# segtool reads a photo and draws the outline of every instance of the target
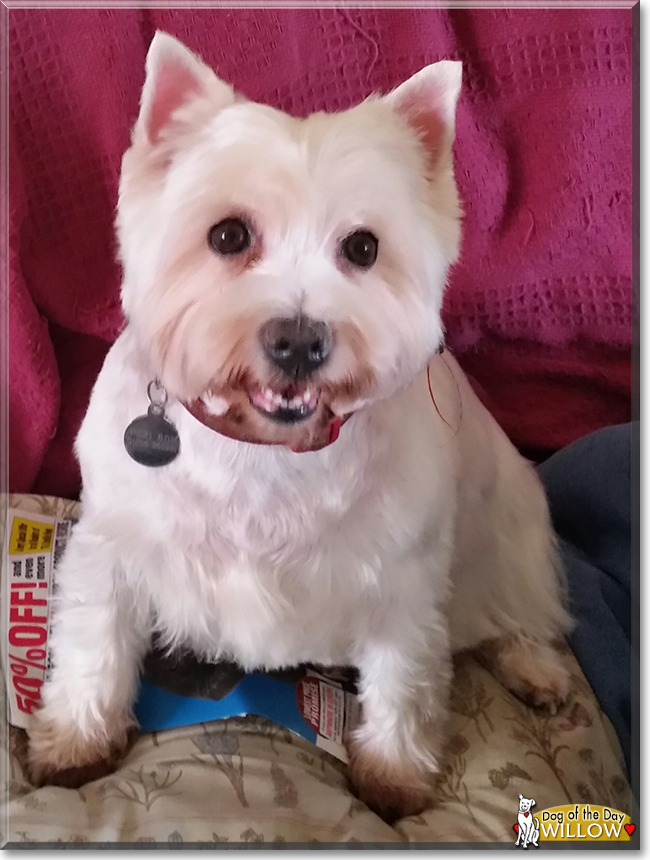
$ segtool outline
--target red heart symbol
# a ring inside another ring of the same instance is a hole
[[[515,832],[518,834],[519,830],[519,828],[518,824],[514,824],[513,827]]]
[[[524,817],[528,817],[529,815],[529,814],[527,811],[525,814],[524,812]]]
[[[633,835],[632,834],[636,828],[637,827],[633,824],[632,823],[624,825],[624,827],[629,836]]]

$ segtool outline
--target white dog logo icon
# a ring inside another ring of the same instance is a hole
[[[539,838],[539,819],[533,816],[531,809],[537,802],[533,799],[528,799],[519,793],[519,807],[517,819],[517,839],[515,844],[527,848],[530,843],[539,848],[538,842]]]

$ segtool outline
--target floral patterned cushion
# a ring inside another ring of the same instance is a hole
[[[573,692],[567,704],[554,717],[531,710],[510,694],[469,654],[457,658],[450,717],[448,750],[434,808],[420,815],[404,819],[391,828],[352,795],[346,782],[346,766],[321,750],[269,721],[255,717],[229,719],[141,736],[116,773],[76,790],[48,787],[35,789],[27,783],[21,765],[25,744],[25,732],[3,726],[3,791],[2,843],[87,843],[144,842],[164,844],[356,843],[513,842],[519,792],[536,800],[537,810],[568,803],[594,802],[630,813],[631,797],[619,744],[570,650],[565,654],[573,676]],[[75,515],[69,501],[10,496],[10,505],[50,513],[54,506]]]

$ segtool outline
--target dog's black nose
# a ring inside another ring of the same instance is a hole
[[[269,321],[260,329],[260,339],[264,350],[270,361],[286,375],[293,379],[304,379],[313,373],[327,361],[332,347],[332,334],[328,325],[323,322],[313,321],[303,316],[289,318],[277,318]]]

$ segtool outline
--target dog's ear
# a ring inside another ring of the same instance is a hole
[[[536,805],[536,801],[533,799],[531,799],[530,804],[532,806]]]
[[[521,794],[519,794],[519,799],[520,801],[524,799],[523,795]]]
[[[416,132],[429,154],[433,164],[437,163],[440,156],[446,152],[450,152],[454,140],[456,108],[462,84],[462,63],[457,61],[441,61],[425,67],[390,93],[385,98]]]
[[[218,78],[213,71],[180,42],[166,33],[158,31],[153,38],[146,59],[146,78],[142,93],[140,111],[134,134],[143,136],[150,144],[155,145],[178,110],[197,98],[207,101],[217,110],[234,102],[235,98],[232,88]]]

